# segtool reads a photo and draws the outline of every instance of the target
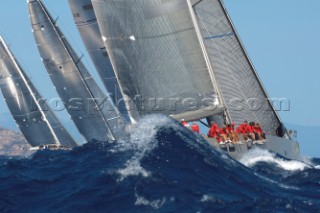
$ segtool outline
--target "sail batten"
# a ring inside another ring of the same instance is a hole
[[[62,100],[67,104],[66,108],[72,119],[82,135],[89,141],[94,140],[116,140],[115,134],[121,122],[121,117],[118,111],[108,98],[104,95],[79,58],[61,31],[56,25],[51,16],[41,1],[37,0],[29,3],[30,20],[33,28],[33,32],[42,60],[57,91]],[[110,118],[120,118],[109,121],[106,120]]]
[[[39,93],[35,88],[14,57],[2,38],[0,36],[0,58],[2,66],[0,68],[2,86],[1,90],[10,111],[19,128],[31,146],[36,146],[52,144],[62,145],[64,146],[73,147],[78,146],[56,117],[46,103],[41,104],[37,101],[42,98]]]

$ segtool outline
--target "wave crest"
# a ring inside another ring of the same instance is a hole
[[[270,164],[274,164],[283,169],[289,171],[301,171],[307,168],[311,168],[310,166],[305,163],[299,161],[291,160],[286,160],[279,157],[272,153],[267,150],[265,150],[258,148],[254,148],[256,149],[251,150],[243,156],[240,160],[240,162],[244,165],[248,167],[252,167],[256,165],[257,163],[261,162],[265,162]]]

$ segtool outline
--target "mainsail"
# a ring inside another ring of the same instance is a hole
[[[46,103],[38,103],[42,99],[39,93],[12,54],[2,37],[0,36],[0,79],[2,93],[10,111],[19,128],[31,146],[36,146],[52,144],[61,145],[69,147],[75,147],[77,145],[53,113]]]
[[[187,114],[189,120],[195,120],[221,112],[222,106],[215,99],[216,95],[215,81],[207,61],[205,59],[201,46],[198,41],[198,37],[190,15],[190,9],[186,1],[180,0],[167,1],[159,0],[144,0],[124,1],[102,0],[94,0],[92,1],[103,39],[111,60],[123,93],[131,99],[141,115],[153,113],[159,113],[176,116],[180,118]]]
[[[73,14],[74,20],[77,27],[79,31],[83,41],[95,67],[101,78],[103,83],[114,103],[118,108],[123,115],[127,115],[127,110],[125,106],[120,88],[111,64],[108,54],[104,45],[100,31],[91,1],[92,0],[68,0],[69,5]]]
[[[268,96],[252,64],[243,47],[224,6],[221,0],[202,0],[200,1],[195,1],[193,6],[202,35],[206,50],[210,59],[217,82],[219,88],[223,99],[228,110],[229,119],[239,124],[244,120],[259,122],[262,126],[267,134],[276,135],[276,129],[280,126],[281,122],[279,117],[268,98]]]
[[[48,11],[40,0],[28,0],[28,4],[33,33],[36,43],[44,64],[55,87],[63,102],[65,103],[67,110],[79,131],[88,141],[95,139],[100,141],[117,139],[119,135],[117,129],[122,120],[119,112],[109,99],[102,92],[77,55],[65,37],[56,25]]]
[[[225,107],[225,120],[239,124],[246,120],[260,123],[267,134],[275,135],[281,121],[268,98],[263,86],[238,37],[224,6],[220,0],[173,0],[169,1],[157,0],[139,0],[125,1],[103,0],[93,0],[93,5],[108,52],[118,76],[120,85],[128,96],[133,98],[137,95],[142,95],[142,100],[156,98],[200,99],[208,97],[208,94],[216,94],[219,98],[219,104]],[[176,113],[191,113],[184,105],[176,104]],[[150,113],[152,108],[143,107],[136,102],[140,111]],[[216,120],[221,120],[221,116],[211,118]],[[167,114],[171,113],[163,111]]]

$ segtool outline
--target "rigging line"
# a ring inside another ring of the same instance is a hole
[[[233,79],[237,86],[238,90],[244,99],[244,100],[248,100],[248,97],[244,94],[242,89],[241,88],[232,71],[229,65],[226,61],[224,56],[222,55],[220,51],[217,51],[220,56],[223,60],[223,62],[225,65],[229,74]],[[207,27],[207,26],[201,17],[198,16],[201,22],[208,34],[210,34],[210,32]],[[230,36],[235,35],[235,34],[231,28],[231,32],[229,33],[223,34],[226,35],[230,34]],[[211,43],[218,49],[218,48],[214,41],[212,39]],[[257,121],[257,117],[256,113],[252,113],[254,116]],[[210,42],[209,39],[208,42]]]
[[[212,39],[222,38],[232,36],[235,34],[233,32],[229,32],[227,33],[218,35],[214,35],[210,36],[204,38],[205,40]]]
[[[242,44],[242,42],[240,38],[239,37],[234,25],[228,12],[225,7],[224,3],[222,0],[218,0],[218,2],[224,13],[231,28],[234,32],[237,40],[244,55],[256,78],[258,83],[260,86],[262,90],[262,91],[266,97],[270,97],[269,96],[256,70],[250,58],[249,57],[247,52]],[[269,106],[270,106],[273,112],[278,120],[279,123],[283,123],[280,117],[278,112],[275,109],[273,105],[269,99],[268,100]]]
[[[221,99],[223,104],[225,108],[226,117],[229,122],[231,122],[231,117],[229,111],[230,110],[226,107],[226,103],[224,98],[221,93],[220,86],[218,84],[216,77],[214,73],[213,66],[210,59],[208,59],[210,62],[209,66],[211,66],[211,70],[209,67],[209,73],[213,72],[212,73],[211,75],[213,76],[217,89],[218,96],[220,96],[219,99]],[[203,22],[203,21],[196,12],[194,8],[192,8],[194,13],[198,19]],[[201,34],[201,38],[203,38],[203,36],[201,32],[200,32]],[[200,30],[200,26],[198,26],[199,28],[199,32]],[[204,46],[205,49],[206,47],[206,45],[204,44],[205,48]],[[207,29],[206,29],[208,33],[209,33]],[[210,57],[208,56],[208,58],[212,58]],[[204,42],[203,40],[203,44]]]
[[[53,25],[53,23],[50,15],[45,7],[40,0],[39,3],[41,7],[45,14],[58,37],[58,38],[62,44],[70,58],[79,72],[77,72],[80,76],[80,77],[86,88],[89,94],[93,100],[95,100],[94,96],[87,83],[84,79],[84,77],[80,70],[78,66],[75,62],[75,60],[72,55],[70,51],[69,51],[66,43],[66,39],[64,39],[61,37],[62,33],[56,25]],[[111,140],[115,140],[115,138],[114,134],[104,115],[101,110],[98,110],[99,114],[101,115],[106,127],[110,133],[111,137],[112,136]],[[99,104],[95,102],[96,105],[99,106]]]
[[[193,6],[192,5],[190,0],[187,0],[187,4],[189,9],[190,17],[192,21],[194,28],[195,32],[197,36],[200,47],[203,54],[206,65],[208,68],[208,73],[210,77],[211,83],[216,93],[217,93],[219,102],[223,102],[219,104],[222,104],[226,109],[224,100],[221,94],[219,86],[217,84],[216,78],[213,72],[213,68],[210,60],[208,54],[203,38],[197,19],[196,13]]]
[[[31,88],[18,63],[15,59],[8,47],[1,37],[0,36],[0,40],[2,40],[2,42],[9,56],[21,77],[23,81],[26,85],[28,89],[30,92],[31,97],[32,97],[40,111],[40,113],[43,117],[44,121],[46,122],[51,133],[54,139],[57,144],[61,145],[61,144],[56,134],[48,120],[47,117],[42,108],[36,99],[35,95],[37,91],[33,91]]]
[[[117,64],[117,56],[115,50],[115,45],[111,40],[107,40],[107,35],[104,35],[102,31],[100,29],[101,29],[100,26],[98,19],[96,16],[98,25],[99,25],[99,31],[103,39],[103,43],[107,51],[110,61],[112,68],[116,77],[116,79],[120,79],[118,74],[119,72]],[[136,123],[137,116],[141,114],[136,110],[131,109],[131,105],[130,104],[132,103],[133,99],[126,94],[123,87],[119,80],[118,84],[118,88],[120,91],[123,97],[124,102],[126,110],[129,116],[130,122],[132,123]],[[108,29],[111,27],[107,23],[105,27]],[[95,5],[93,2],[93,6],[95,10],[96,9],[94,5]],[[107,32],[110,32],[110,30],[107,30]]]
[[[57,17],[57,18],[53,20],[54,27],[55,26],[57,26],[57,22],[59,22],[59,29],[63,29],[64,35],[67,35],[68,37],[69,42],[71,42],[72,46],[75,50],[75,51],[80,53],[84,56],[81,60],[85,65],[91,72],[91,74],[93,69],[94,74],[93,78],[97,81],[98,81],[99,83],[99,78],[97,79],[95,76],[97,72],[91,61],[92,60],[87,60],[87,53],[86,49],[81,41],[82,41],[81,36],[79,38],[79,33],[78,33],[76,28],[75,27],[76,25],[73,19],[71,17],[72,23],[73,24],[66,26],[65,24],[63,20],[64,19],[60,19],[61,14],[57,13],[50,4],[49,1],[45,1],[46,3],[46,8],[50,9],[51,12],[52,10],[53,15]],[[68,10],[68,14],[70,14],[70,10]],[[106,93],[104,89],[103,87],[103,92]],[[72,33],[74,31],[77,33]],[[65,7],[69,7],[68,5]],[[80,44],[79,42],[80,39]]]
[[[199,120],[199,122],[209,128],[211,127],[206,123],[201,120]]]
[[[19,66],[22,67],[27,67],[28,69],[28,65],[27,65],[23,62],[23,58],[25,57],[21,57],[21,54],[20,56],[19,51],[15,51],[16,48],[10,43],[12,42],[7,43],[7,42],[11,40],[10,39],[6,37],[4,33],[3,34],[1,30],[0,31],[0,37],[2,37],[2,39],[6,41],[6,44],[6,45],[10,51],[14,53],[13,57],[15,58],[13,59],[19,58]],[[31,74],[25,73],[25,74],[28,78],[29,80],[33,79],[33,76]]]

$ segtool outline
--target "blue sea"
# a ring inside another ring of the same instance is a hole
[[[0,157],[0,212],[134,212],[192,212],[196,213],[205,212],[320,212],[320,159],[307,159],[303,162],[287,160],[265,150],[257,149],[251,151],[238,162],[230,158],[222,152],[210,146],[201,138],[170,119],[162,116],[149,116],[142,119],[138,126],[126,130],[125,137],[116,143],[94,141],[70,151],[60,151],[45,150],[39,151],[27,158],[18,158]]]

